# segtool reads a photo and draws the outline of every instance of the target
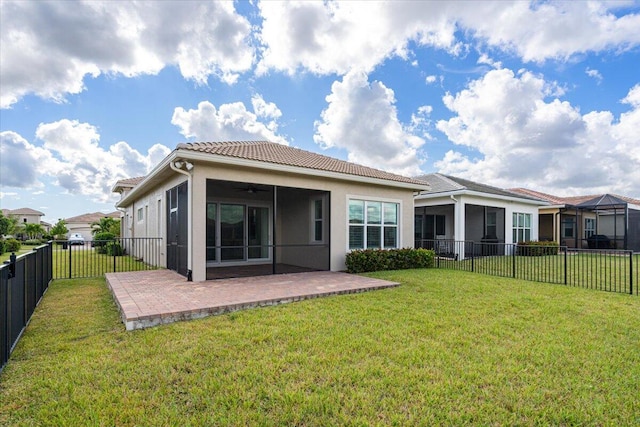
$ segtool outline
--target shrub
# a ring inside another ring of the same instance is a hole
[[[110,232],[99,232],[94,235],[92,244],[96,249],[98,253],[102,254],[106,254],[107,250],[108,244],[115,240],[115,235]]]
[[[12,239],[7,239],[5,242],[5,251],[8,252],[15,252],[19,251],[21,247],[21,242],[14,238],[10,238]]]
[[[6,252],[5,245],[5,240],[1,238],[0,239],[0,255],[1,255]]]
[[[29,246],[38,246],[42,243],[41,240],[42,239],[29,239],[25,241],[24,240],[23,244]]]
[[[557,242],[541,241],[529,241],[527,242],[518,242],[516,251],[516,255],[521,256],[534,256],[557,255],[559,252],[559,245]]]
[[[386,250],[376,249],[354,250],[347,254],[345,264],[349,273],[357,273],[386,270],[393,270],[419,268],[429,268],[434,266],[434,259],[435,255],[433,250],[421,249],[404,248],[402,249],[390,249]]]
[[[120,243],[115,241],[111,242],[108,242],[105,246],[105,253],[110,256],[120,256],[124,255],[124,249]]]

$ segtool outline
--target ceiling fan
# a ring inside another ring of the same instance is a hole
[[[246,187],[236,188],[234,189],[237,191],[246,192],[250,194],[254,194],[258,192],[262,192],[269,191],[268,189],[261,188],[257,186],[252,184],[248,184]]]

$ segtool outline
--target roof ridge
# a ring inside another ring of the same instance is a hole
[[[182,150],[193,151],[226,157],[230,157],[266,163],[305,168],[314,170],[338,173],[348,175],[414,184],[424,185],[424,183],[402,175],[349,161],[335,158],[327,155],[314,152],[300,148],[268,141],[224,141],[220,142],[197,142],[181,143],[176,146],[176,150]]]

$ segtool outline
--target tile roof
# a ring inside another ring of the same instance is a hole
[[[113,211],[115,212],[108,213],[96,212],[83,214],[69,218],[65,219],[66,223],[86,223],[90,224],[94,222],[98,222],[101,218],[108,217],[119,219],[121,215],[119,211]]]
[[[2,209],[3,216],[4,215],[35,215],[44,216],[45,214],[39,211],[29,208],[19,208],[17,209]]]
[[[562,197],[523,188],[514,188],[509,191],[515,192],[537,198],[551,203],[555,205],[569,205],[574,206],[597,198],[605,196],[605,194],[596,194],[577,196]],[[625,202],[636,205],[640,205],[640,200],[614,194],[610,194],[613,196],[625,201]]]
[[[465,190],[495,195],[528,199],[533,200],[539,200],[539,199],[528,195],[522,194],[492,186],[452,176],[436,173],[416,177],[416,179],[423,181],[429,184],[431,188],[426,194],[438,193]]]
[[[424,182],[410,178],[376,169],[284,145],[266,141],[230,141],[228,142],[210,142],[184,143],[178,144],[177,149],[235,158],[310,169],[321,171],[338,173],[363,177],[380,179],[424,186]]]
[[[144,180],[145,176],[139,176],[141,177],[136,177],[119,180],[116,183],[114,187],[119,186],[133,187],[135,186]]]

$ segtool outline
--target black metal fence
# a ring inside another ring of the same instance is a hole
[[[117,238],[113,240],[99,240],[77,244],[67,241],[57,241],[52,243],[53,279],[99,277],[108,272],[142,271],[156,269],[160,264],[162,249],[162,238]]]
[[[32,252],[18,256],[12,255],[9,260],[0,266],[0,371],[4,368],[14,347],[20,338],[34,311],[48,287],[52,277],[52,245],[45,245],[34,248]]]
[[[480,243],[469,241],[439,240],[417,240],[415,246],[434,250],[436,254],[436,267],[468,271],[497,276],[506,277],[614,292],[640,295],[640,254],[631,251],[607,249],[575,249],[562,246],[533,246],[499,243]]]

